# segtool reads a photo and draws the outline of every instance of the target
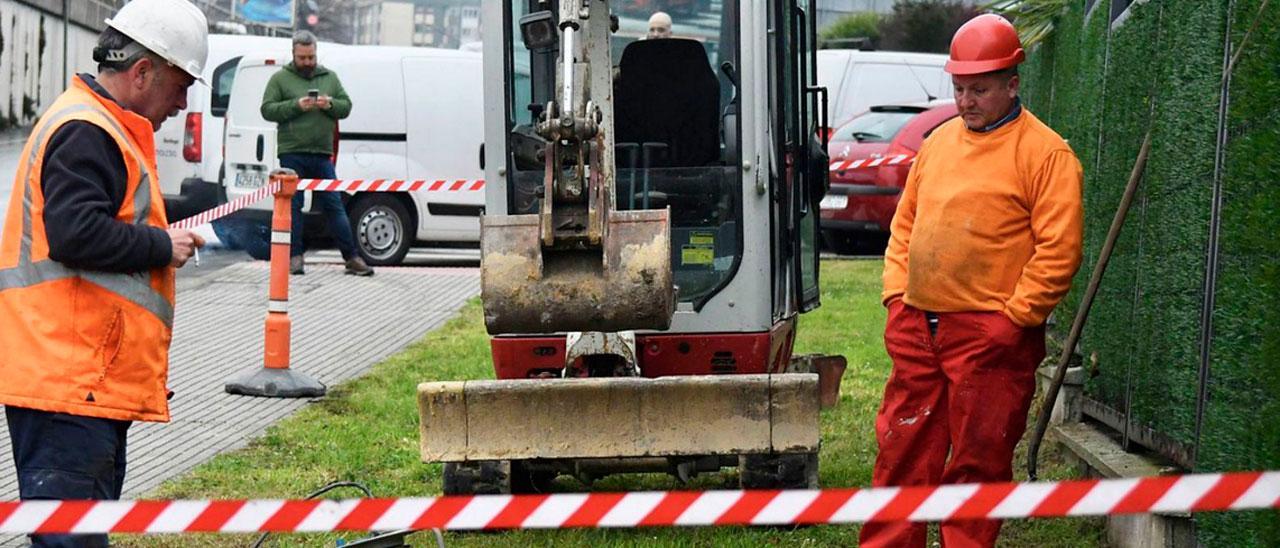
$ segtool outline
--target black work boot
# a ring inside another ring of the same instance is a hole
[[[301,275],[305,274],[305,261],[303,255],[295,255],[290,257],[290,274],[295,275]]]

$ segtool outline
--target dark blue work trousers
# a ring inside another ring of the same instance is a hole
[[[131,422],[49,412],[6,405],[5,412],[18,478],[20,500],[116,500],[120,498],[126,470],[126,438]],[[107,534],[94,535],[31,535],[33,547],[104,547],[108,545]]]
[[[339,192],[312,191],[313,211],[318,210],[326,216],[329,231],[344,259],[348,260],[354,258],[357,254],[350,222]],[[294,170],[301,179],[336,179],[336,173],[329,155],[290,153],[279,155],[280,167]],[[304,192],[298,192],[294,197],[292,203],[291,257],[304,254],[302,206],[304,205]]]

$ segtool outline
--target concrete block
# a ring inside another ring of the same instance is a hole
[[[1050,424],[1054,425],[1078,422],[1082,416],[1081,412],[1085,374],[1082,367],[1068,367],[1050,418]],[[1046,366],[1038,369],[1037,374],[1042,394],[1046,394],[1052,382],[1056,366]]]
[[[1110,516],[1107,521],[1107,538],[1110,545],[1116,548],[1196,548],[1198,544],[1195,533],[1194,523],[1188,515],[1142,514]]]
[[[1074,460],[1084,475],[1107,478],[1141,477],[1165,474],[1175,469],[1168,464],[1145,456],[1127,452],[1099,426],[1079,422],[1052,426],[1049,432],[1067,451],[1069,459]],[[1188,514],[1135,514],[1107,517],[1107,535],[1110,545],[1119,548],[1197,548],[1194,522]]]
[[[1076,422],[1050,427],[1050,434],[1070,452],[1083,461],[1084,465],[1104,478],[1144,477],[1166,473],[1171,468],[1165,463],[1161,463],[1145,456],[1127,452],[1101,428],[1093,424]]]

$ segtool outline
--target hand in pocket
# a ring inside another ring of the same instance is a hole
[[[1011,346],[1019,344],[1023,339],[1027,329],[1018,325],[1010,318],[1002,312],[990,312],[986,315],[986,334],[993,344],[1004,346]]]

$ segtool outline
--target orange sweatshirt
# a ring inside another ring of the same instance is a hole
[[[1024,108],[1017,118],[986,134],[969,130],[959,117],[938,127],[924,143],[911,170],[891,227],[891,237],[885,257],[883,303],[899,297],[911,306],[932,312],[1000,311],[1021,327],[1040,325],[1068,290],[1081,260],[1082,224],[1082,167],[1071,149],[1059,135]]]

